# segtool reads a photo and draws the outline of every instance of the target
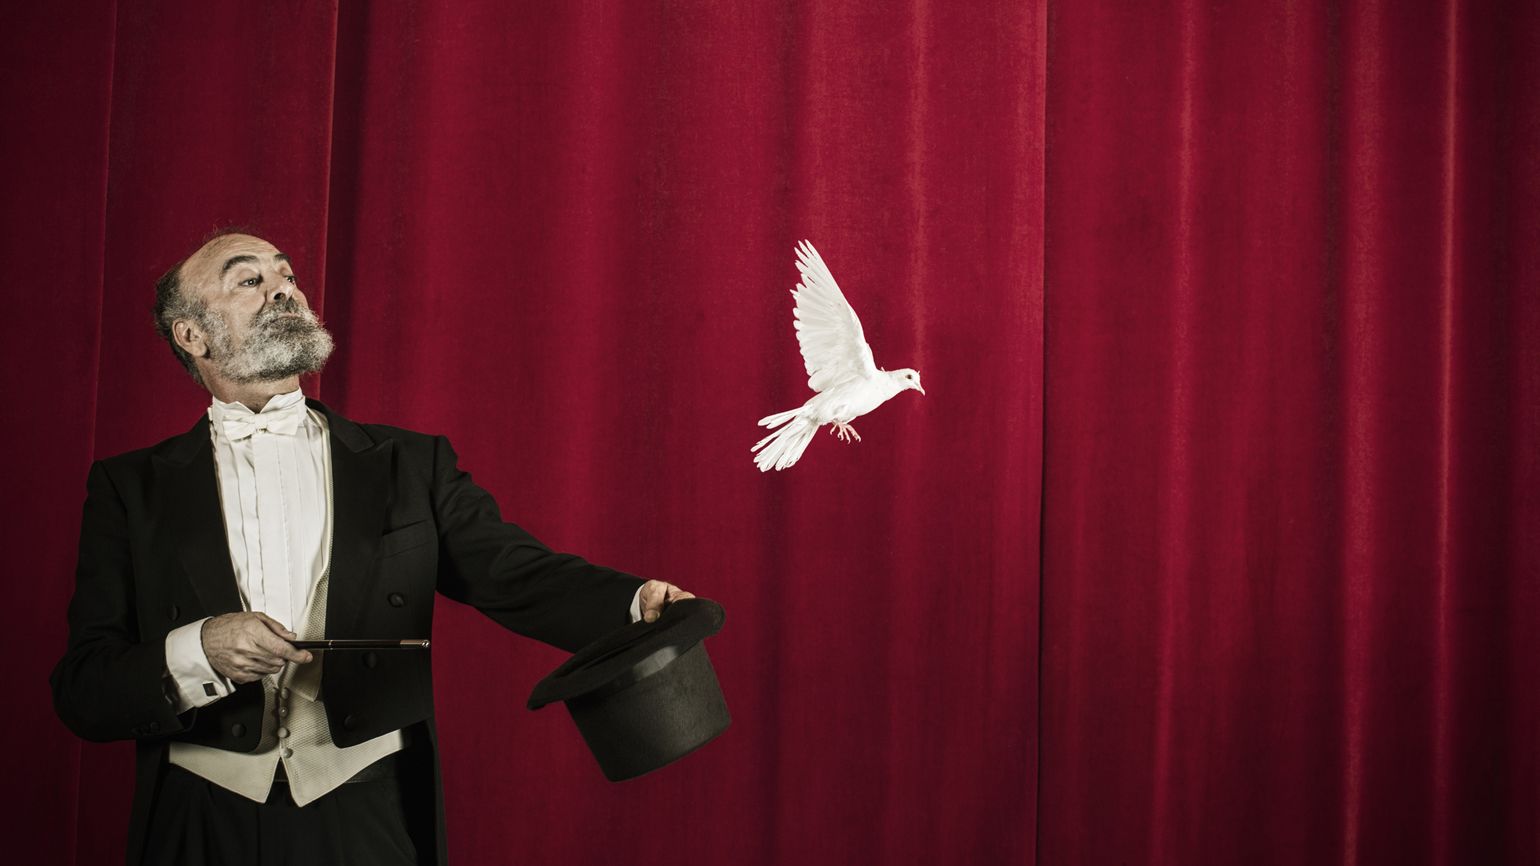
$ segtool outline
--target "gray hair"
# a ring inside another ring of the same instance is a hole
[[[183,258],[156,282],[156,294],[153,313],[157,333],[166,340],[177,360],[198,384],[202,385],[203,381],[192,356],[179,345],[173,331],[173,324],[179,320],[189,319],[201,321],[207,314],[207,305],[200,300],[188,297],[182,290],[180,270],[187,260]]]

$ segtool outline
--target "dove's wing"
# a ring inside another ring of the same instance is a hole
[[[795,298],[794,323],[809,379],[809,387],[816,392],[822,392],[834,385],[854,378],[869,379],[877,373],[871,349],[865,340],[861,323],[820,256],[810,243],[805,240],[797,246],[798,269],[803,279],[792,293]]]

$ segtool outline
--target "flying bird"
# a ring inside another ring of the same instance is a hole
[[[761,418],[757,424],[775,430],[751,448],[760,471],[785,469],[796,463],[820,427],[826,424],[844,442],[861,439],[849,422],[866,414],[903,390],[912,389],[924,394],[918,371],[909,368],[889,372],[876,367],[870,347],[865,340],[861,323],[816,249],[805,239],[796,248],[801,281],[791,294],[795,297],[794,325],[814,396],[799,408]]]

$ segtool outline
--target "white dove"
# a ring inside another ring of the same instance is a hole
[[[760,471],[786,469],[796,463],[820,426],[827,424],[844,442],[861,439],[849,422],[869,412],[903,390],[913,389],[925,394],[917,371],[906,368],[890,372],[877,368],[856,313],[845,298],[818,252],[804,239],[796,249],[802,282],[791,292],[795,298],[794,323],[809,379],[808,386],[817,393],[799,408],[767,416],[757,423],[776,430],[751,448]]]

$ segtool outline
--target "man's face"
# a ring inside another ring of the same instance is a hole
[[[293,271],[289,258],[266,241],[247,235],[228,235],[216,238],[188,259],[181,269],[182,291],[205,307],[196,318],[177,325],[177,338],[194,357],[201,357],[223,378],[236,383],[277,380],[321,369],[333,349],[333,340],[312,311]]]

